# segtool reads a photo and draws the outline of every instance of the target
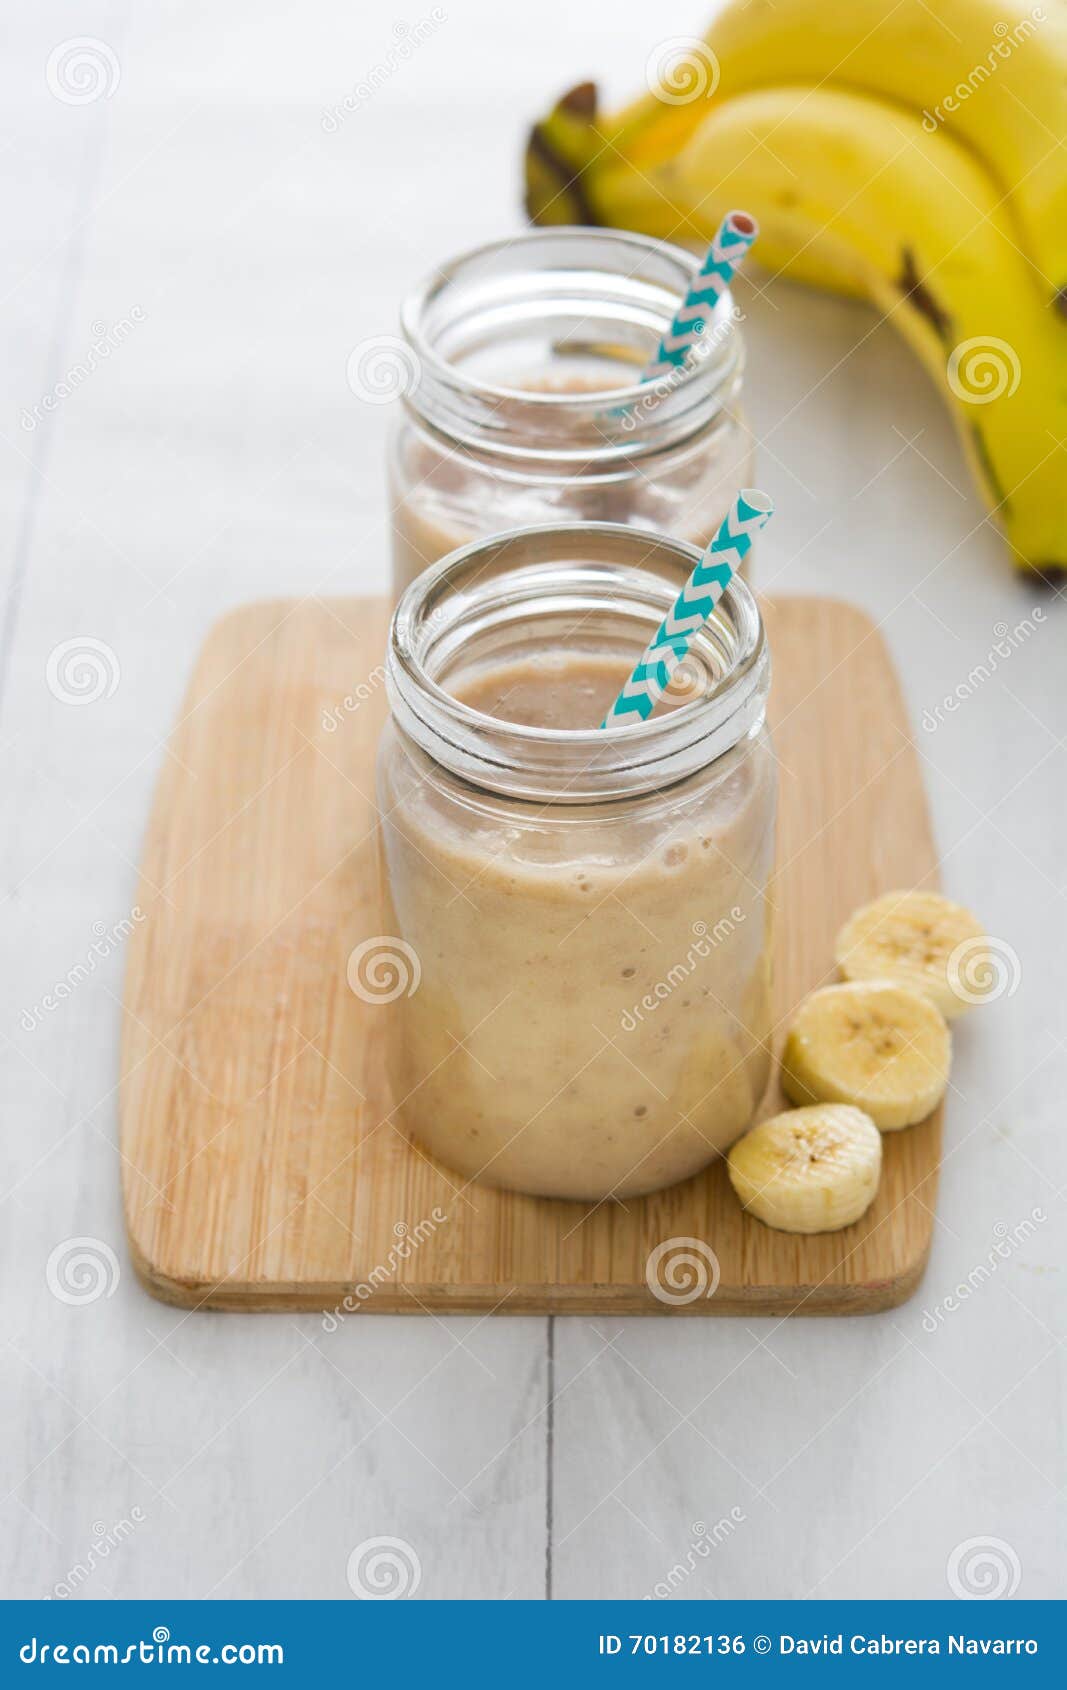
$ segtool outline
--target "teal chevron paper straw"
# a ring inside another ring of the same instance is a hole
[[[745,211],[731,211],[723,220],[713,240],[706,259],[660,344],[655,357],[642,376],[643,381],[660,378],[684,366],[688,353],[704,331],[717,301],[725,290],[759,233],[757,221]]]
[[[707,621],[752,544],[753,537],[773,515],[773,503],[767,495],[755,489],[743,489],[739,495],[600,726],[609,728],[648,719],[665,691],[676,668],[688,652],[692,640]]]

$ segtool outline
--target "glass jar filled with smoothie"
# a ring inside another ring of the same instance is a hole
[[[737,487],[751,480],[752,441],[739,407],[745,349],[730,293],[723,293],[685,372],[665,383],[647,384],[640,380],[700,265],[683,249],[632,234],[604,230],[557,229],[532,232],[470,252],[442,268],[406,301],[401,316],[414,374],[388,454],[396,595],[426,566],[474,539],[517,526],[577,520],[612,521],[676,535],[702,548],[714,533]]]
[[[540,1195],[594,1201],[644,1193],[689,1177],[726,1149],[748,1127],[766,1085],[770,1063],[772,918],[769,884],[773,864],[776,769],[765,723],[770,661],[756,602],[742,581],[732,581],[655,712],[644,722],[601,730],[599,724],[698,559],[694,547],[618,524],[576,524],[518,531],[473,544],[421,574],[400,600],[391,630],[387,669],[391,714],[379,751],[379,801],[388,934],[411,949],[411,990],[389,1005],[389,1061],[396,1119],[423,1145],[466,1178]]]

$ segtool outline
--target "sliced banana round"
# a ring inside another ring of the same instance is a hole
[[[951,1039],[945,1020],[927,997],[890,981],[865,981],[831,985],[815,992],[801,1004],[790,1028],[782,1058],[782,1084],[788,1096],[796,1103],[831,1102],[848,1104],[866,1112],[881,1130],[896,1130],[923,1120],[943,1097],[950,1069]]]
[[[729,1150],[728,1175],[743,1206],[767,1225],[788,1232],[813,1233],[837,1230],[853,1223],[865,1213],[877,1192],[882,1160],[882,1139],[872,1120],[859,1109],[843,1105],[823,1104],[782,1112],[749,1131]]]
[[[843,977],[848,980],[880,979],[894,981],[926,995],[948,1020],[961,1015],[977,1000],[973,992],[961,991],[961,967],[966,978],[981,963],[986,932],[972,912],[934,892],[892,891],[857,910],[837,935],[834,955]]]

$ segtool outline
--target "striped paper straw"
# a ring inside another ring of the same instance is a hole
[[[688,354],[703,332],[715,306],[759,233],[757,221],[745,211],[731,211],[723,220],[714,238],[704,263],[660,344],[655,357],[642,376],[643,381],[659,378],[684,366]]]
[[[743,489],[739,495],[603,721],[600,728],[614,727],[649,717],[665,691],[676,668],[688,652],[691,642],[712,614],[728,584],[750,548],[753,536],[766,524],[773,512],[773,503],[767,495],[755,489]]]

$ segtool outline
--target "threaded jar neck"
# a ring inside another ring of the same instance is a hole
[[[546,803],[589,804],[653,792],[701,771],[760,731],[764,721],[770,676],[769,653],[756,601],[744,583],[734,578],[685,660],[697,679],[693,701],[637,724],[607,729],[540,728],[499,720],[462,703],[448,688],[457,676],[531,655],[608,653],[636,662],[701,555],[684,542],[617,524],[577,523],[516,530],[461,548],[422,573],[403,594],[390,627],[387,680],[394,720],[401,731],[435,762],[462,779],[491,793]]]
[[[416,378],[404,401],[409,413],[451,445],[563,474],[599,473],[678,445],[726,418],[741,386],[744,352],[737,310],[728,291],[721,296],[685,370],[648,384],[640,379],[699,268],[696,258],[679,247],[618,231],[560,228],[534,231],[463,254],[434,273],[403,303],[402,329],[414,356]]]

